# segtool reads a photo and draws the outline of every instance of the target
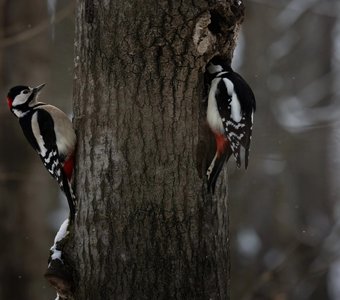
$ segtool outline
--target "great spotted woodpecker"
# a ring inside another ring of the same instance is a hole
[[[222,169],[224,162],[233,154],[236,160],[237,167],[241,167],[241,146],[245,148],[244,161],[245,167],[247,169],[253,122],[253,117],[256,107],[255,97],[251,89],[244,79],[238,74],[232,70],[230,63],[216,55],[207,65],[205,75],[205,82],[208,92],[207,119],[208,124],[215,138],[216,144],[216,153],[206,173],[208,181],[208,192],[214,193],[216,183],[218,176]]]
[[[8,105],[11,111],[18,119],[24,134],[31,145],[38,153],[44,165],[48,171],[57,181],[60,187],[66,196],[68,201],[70,212],[70,220],[74,220],[75,210],[75,197],[72,190],[70,181],[72,176],[74,160],[74,154],[76,142],[76,136],[71,122],[64,112],[54,106],[37,101],[39,93],[46,84],[42,84],[34,88],[26,86],[16,86],[10,89],[7,96]]]

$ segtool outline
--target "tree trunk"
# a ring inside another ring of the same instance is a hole
[[[74,273],[74,299],[227,299],[229,292],[229,252],[226,172],[222,172],[220,184],[214,197],[206,194],[205,170],[213,155],[210,134],[205,125],[205,109],[203,103],[203,76],[205,64],[217,53],[231,59],[235,44],[236,34],[243,17],[243,4],[239,1],[111,1],[79,0],[76,19],[75,76],[74,113],[78,140],[76,182],[75,188],[78,199],[78,212],[67,251]]]

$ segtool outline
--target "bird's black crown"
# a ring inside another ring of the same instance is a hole
[[[19,86],[12,87],[9,91],[7,97],[11,99],[13,99],[18,95],[24,90],[28,89],[29,88],[28,86],[18,85]]]

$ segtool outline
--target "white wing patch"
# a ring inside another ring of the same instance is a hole
[[[234,90],[234,85],[229,79],[225,78],[223,78],[223,80],[227,88],[229,96],[231,96],[230,109],[231,107],[231,118],[236,122],[240,122],[242,117],[241,106],[238,98],[237,95]]]
[[[39,113],[35,112],[32,117],[31,121],[32,129],[33,134],[38,144],[39,148],[38,152],[41,156],[45,157],[47,152],[47,149],[44,144],[44,141],[41,134],[37,118]]]
[[[217,133],[223,133],[224,129],[221,117],[219,112],[218,109],[215,96],[217,90],[217,86],[221,79],[219,78],[213,80],[210,89],[208,98],[207,119],[209,125],[212,130]]]
[[[39,108],[42,109],[49,113],[54,115],[54,128],[56,136],[56,140],[58,151],[60,155],[66,155],[70,153],[75,148],[76,138],[72,123],[65,113],[59,109],[51,105],[44,105]]]

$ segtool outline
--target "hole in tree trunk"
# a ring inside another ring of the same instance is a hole
[[[210,12],[211,18],[211,22],[208,26],[208,29],[215,35],[222,33],[222,27],[226,22],[225,18],[218,12],[216,10],[211,10]]]

